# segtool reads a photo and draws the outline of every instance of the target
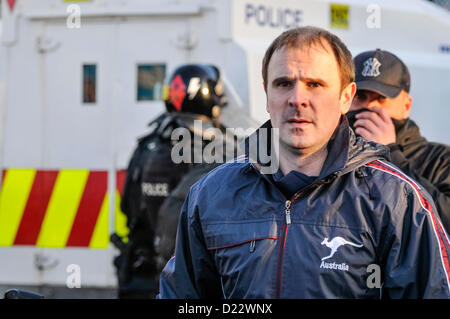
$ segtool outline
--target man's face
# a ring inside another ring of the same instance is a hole
[[[339,122],[341,115],[347,112],[356,89],[354,83],[349,84],[341,93],[341,86],[340,75],[337,62],[331,48],[326,44],[325,49],[320,46],[314,45],[309,48],[288,48],[284,47],[274,52],[268,66],[268,76],[266,85],[267,107],[273,128],[279,128],[280,138],[280,147],[303,154],[313,154],[327,144]]]
[[[412,102],[411,98],[406,91],[401,91],[399,95],[394,98],[390,98],[382,95],[376,92],[367,90],[357,90],[357,91],[351,105],[350,111],[358,110],[363,108],[370,109],[374,107],[379,107],[383,109],[388,113],[391,118],[399,120],[406,119],[409,115]]]

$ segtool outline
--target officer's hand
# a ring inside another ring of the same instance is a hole
[[[355,133],[367,140],[386,145],[396,142],[396,137],[395,128],[393,123],[387,111],[381,108],[377,107],[373,107],[369,111],[360,113],[355,115],[356,120],[354,124],[355,129]]]

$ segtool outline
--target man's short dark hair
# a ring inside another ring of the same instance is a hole
[[[354,65],[351,53],[342,41],[335,35],[323,29],[310,26],[300,27],[288,30],[284,32],[273,41],[266,51],[263,61],[262,70],[264,85],[267,86],[268,70],[268,66],[271,58],[275,51],[284,47],[291,48],[311,47],[313,45],[320,45],[326,50],[323,40],[330,45],[332,49],[338,65],[340,73],[341,85],[341,91],[349,84],[354,81]]]

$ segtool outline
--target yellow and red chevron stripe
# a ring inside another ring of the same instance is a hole
[[[27,245],[58,248],[73,247],[107,248],[109,243],[109,198],[107,190],[108,178],[108,171],[93,171],[81,169],[44,170],[12,168],[3,171],[0,193],[0,246]],[[116,173],[115,216],[115,231],[121,235],[127,235],[126,217],[120,210],[120,195],[122,191],[125,175],[125,171],[121,170]]]

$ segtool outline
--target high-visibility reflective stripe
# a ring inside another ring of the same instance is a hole
[[[23,213],[33,182],[36,172],[34,169],[9,169],[7,171],[2,184],[0,195],[0,246],[11,246],[14,241]]]
[[[115,231],[119,236],[123,237],[128,235],[129,231],[128,227],[127,226],[127,219],[126,215],[122,212],[120,206],[120,202],[121,198],[119,193],[117,190],[116,194],[116,198],[115,203],[116,207],[115,208],[115,218],[114,223],[115,227]]]
[[[65,246],[75,246],[79,247],[88,246],[98,218],[107,187],[107,172],[103,171],[90,171],[83,194],[69,237]]]
[[[93,232],[91,240],[89,244],[89,248],[96,248],[98,249],[107,248],[109,243],[109,198],[108,193],[106,193],[103,201],[97,221],[96,225]]]
[[[23,214],[14,242],[14,245],[35,245],[37,238],[38,238],[41,227],[53,189],[58,173],[58,171],[37,171],[34,180]]]
[[[110,213],[107,190],[107,183],[108,175],[107,171],[69,170],[50,170],[18,169],[12,168],[4,171],[1,177],[2,181],[0,192],[0,246],[23,245],[35,245],[41,247],[54,247],[59,248],[67,246],[98,248],[107,248],[109,244],[110,231],[109,224]],[[126,237],[129,231],[126,224],[128,220],[119,207],[126,171],[117,171],[116,178],[117,189],[115,193],[114,222],[115,231],[121,236]]]
[[[61,170],[55,183],[53,194],[50,200],[46,214],[36,246],[43,247],[50,247],[61,248],[65,246],[70,233],[75,216],[77,212],[82,194],[89,174],[89,170]]]
[[[126,175],[126,171],[122,170],[117,172],[116,177],[116,183],[117,187],[115,203],[115,217],[114,221],[115,231],[119,236],[123,237],[128,235],[129,231],[127,224],[127,217],[122,211],[120,207],[121,195],[123,191],[123,188]]]

